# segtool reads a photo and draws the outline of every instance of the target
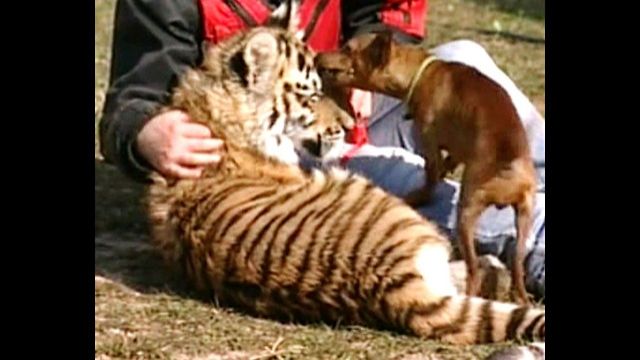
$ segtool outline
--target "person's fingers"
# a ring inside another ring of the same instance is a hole
[[[191,118],[190,117],[187,113],[180,110],[170,110],[158,116],[163,116],[169,119],[171,119],[171,121],[186,122],[191,122]]]
[[[177,132],[182,136],[188,138],[211,138],[212,134],[209,128],[201,124],[186,122],[188,123],[183,123],[178,126]]]
[[[165,175],[180,178],[196,178],[200,176],[205,166],[219,162],[222,156],[223,142],[219,139],[211,138],[211,132],[207,126],[193,122],[187,114],[181,111],[169,111],[155,117],[148,122],[138,135],[137,142],[138,150],[142,156],[146,158],[152,166]]]
[[[221,155],[217,153],[209,154],[211,153],[199,153],[190,152],[182,154],[177,160],[177,163],[182,166],[204,166],[216,163],[220,161]]]
[[[188,150],[195,152],[211,153],[215,151],[219,151],[223,149],[224,142],[219,139],[188,139],[186,146]]]

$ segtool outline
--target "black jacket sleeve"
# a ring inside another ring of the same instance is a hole
[[[404,32],[400,29],[388,26],[382,23],[379,13],[383,10],[385,4],[385,0],[341,0],[342,26],[342,42],[344,43],[353,37],[364,33],[386,31],[392,31],[396,40],[403,42],[416,44],[421,42],[422,38],[417,38]]]
[[[101,150],[107,162],[115,164],[126,174],[135,180],[146,181],[151,168],[136,152],[135,140],[139,131],[157,109],[169,100],[170,94],[179,77],[186,69],[199,63],[201,58],[202,24],[197,0],[118,0],[116,7],[109,85],[99,129]]]

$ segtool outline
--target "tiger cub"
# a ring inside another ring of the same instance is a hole
[[[158,181],[150,187],[148,204],[154,242],[170,264],[178,265],[195,287],[214,296],[223,303],[238,306],[258,315],[288,320],[337,322],[408,331],[418,336],[459,344],[482,343],[518,338],[544,338],[545,320],[544,310],[459,295],[452,282],[449,271],[450,242],[428,221],[398,198],[391,196],[362,177],[339,170],[307,172],[289,162],[292,152],[280,160],[274,150],[284,142],[291,142],[297,130],[307,128],[315,122],[311,106],[322,91],[313,63],[313,55],[293,33],[297,1],[284,3],[285,10],[276,11],[270,25],[251,29],[209,50],[201,68],[189,72],[178,85],[172,104],[207,124],[215,135],[225,139],[226,154],[216,168],[197,180]],[[283,28],[274,27],[280,18]]]

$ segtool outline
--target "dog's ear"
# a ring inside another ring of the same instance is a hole
[[[392,33],[389,31],[383,31],[385,32],[378,33],[375,38],[370,44],[367,48],[369,59],[373,59],[372,64],[376,67],[381,67],[386,65],[390,59],[391,46],[392,40]]]

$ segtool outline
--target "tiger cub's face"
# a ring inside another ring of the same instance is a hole
[[[298,150],[301,138],[317,140],[316,149],[313,153],[317,156],[321,155],[322,148],[344,139],[343,126],[350,126],[349,117],[337,112],[337,106],[332,102],[322,101],[322,82],[315,66],[315,53],[301,40],[305,35],[297,30],[297,1],[286,1],[273,14],[266,27],[256,28],[249,31],[244,40],[242,77],[257,107],[258,120],[257,147],[264,155],[289,164],[299,164]]]
[[[298,149],[302,148],[315,157],[322,158],[326,156],[334,149],[345,143],[346,132],[354,127],[355,123],[354,119],[346,112],[339,107],[334,101],[327,97],[323,97],[319,101],[312,104],[311,108],[313,112],[314,120],[312,123],[299,129],[290,135]]]
[[[312,106],[322,97],[322,82],[315,66],[315,53],[301,40],[305,34],[297,31],[297,1],[283,2],[280,8],[273,13],[267,27],[252,29],[246,36],[243,59],[245,64],[244,78],[248,89],[261,105],[257,110],[259,123],[258,148],[263,154],[289,164],[298,164],[299,160],[291,137],[302,129],[312,126],[316,120]]]
[[[258,148],[263,154],[289,164],[298,164],[299,160],[293,138],[316,125],[315,104],[319,102],[322,95],[322,83],[314,65],[315,54],[292,34],[270,29],[257,29],[254,34],[250,34],[244,51],[244,56],[248,70],[246,75],[247,87],[258,99],[263,98],[259,103],[263,104],[258,113],[259,131]]]

